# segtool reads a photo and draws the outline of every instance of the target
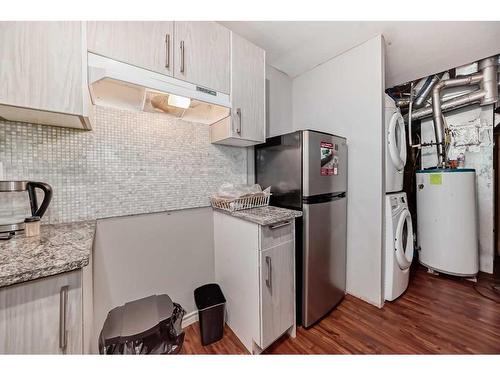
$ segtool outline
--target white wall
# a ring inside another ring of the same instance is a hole
[[[271,137],[288,133],[293,132],[292,111],[292,79],[284,73],[266,64],[266,133],[267,137]]]
[[[215,280],[213,238],[213,219],[212,208],[208,207],[160,213],[99,220],[97,226],[93,257],[94,289],[94,333],[91,345],[97,345],[97,339],[107,314],[112,308],[133,300],[155,294],[167,293],[174,302],[181,304],[188,314],[196,310],[194,302],[193,292],[196,287]]]
[[[378,306],[383,304],[383,255],[382,251],[384,243],[383,220],[384,208],[383,201],[385,188],[384,183],[383,108],[384,74],[384,42],[382,36],[377,36],[355,48],[316,67],[293,80],[293,121],[295,129],[312,129],[336,134],[347,137],[349,158],[348,169],[347,292]]]

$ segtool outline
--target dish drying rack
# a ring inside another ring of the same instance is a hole
[[[212,207],[223,210],[231,212],[260,207],[268,206],[271,193],[261,192],[263,193],[259,193],[243,197],[235,198],[231,198],[211,197],[210,199]]]

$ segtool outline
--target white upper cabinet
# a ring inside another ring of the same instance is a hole
[[[241,124],[238,124],[241,138],[258,142],[265,142],[265,52],[261,49],[233,32],[232,37],[232,52],[231,65],[232,77],[231,98],[232,106]]]
[[[207,89],[229,94],[230,88],[230,30],[214,22],[197,22],[147,21],[142,22],[130,21],[88,21],[87,25],[88,33],[88,51],[93,53],[176,78],[201,86]]]
[[[87,35],[88,51],[126,63],[163,74],[173,76],[173,67],[174,21],[168,21],[142,22],[134,21],[89,21],[87,24]]]
[[[91,109],[87,81],[87,67],[85,41],[85,25],[80,22],[0,22],[0,117],[10,120],[89,129]]]
[[[204,87],[209,89],[228,94],[230,91],[230,43],[231,31],[215,22],[208,22],[204,21],[194,22],[177,22],[176,20],[174,33],[175,37],[174,56],[175,60],[174,67],[174,76],[179,79],[187,81]]]
[[[266,98],[265,75],[265,51],[246,40],[233,32],[231,38],[231,89],[230,93],[232,108],[230,117],[211,126],[211,141],[215,143],[238,146],[248,146],[265,142],[266,134],[265,121],[265,102]]]
[[[146,87],[154,89],[159,82],[176,90],[172,93],[223,106],[224,115],[214,119],[210,129],[210,142],[238,146],[249,146],[264,142],[266,116],[265,51],[216,22],[193,22],[155,21],[149,22],[121,21],[51,22],[0,22],[0,117],[8,120],[86,129],[90,129],[93,118],[93,107],[90,95],[88,77],[97,83],[102,79],[89,73],[99,71],[94,65],[89,72],[87,51],[91,53],[92,64],[105,62],[131,70],[141,78],[138,91],[142,97]],[[129,95],[117,89],[112,93],[118,98]],[[147,76],[147,70],[157,77]],[[230,106],[231,116],[226,117]],[[122,75],[117,80],[124,81]]]
[[[292,109],[292,79],[284,73],[268,65],[266,69],[266,136],[271,137],[293,132]]]

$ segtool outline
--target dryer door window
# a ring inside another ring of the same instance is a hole
[[[404,121],[402,116],[398,111],[392,115],[388,128],[387,141],[387,146],[389,150],[390,159],[396,169],[401,172],[404,168],[406,161],[407,154],[406,153],[406,138]]]
[[[409,268],[412,262],[414,252],[413,237],[413,229],[412,225],[411,216],[408,210],[404,209],[401,213],[397,225],[396,229],[395,246],[395,254],[398,265],[402,270]]]

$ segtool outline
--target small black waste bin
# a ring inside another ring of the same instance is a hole
[[[222,339],[225,320],[225,306],[226,300],[218,284],[207,284],[195,289],[194,294],[195,302],[198,309],[201,338],[202,345],[208,345]]]

